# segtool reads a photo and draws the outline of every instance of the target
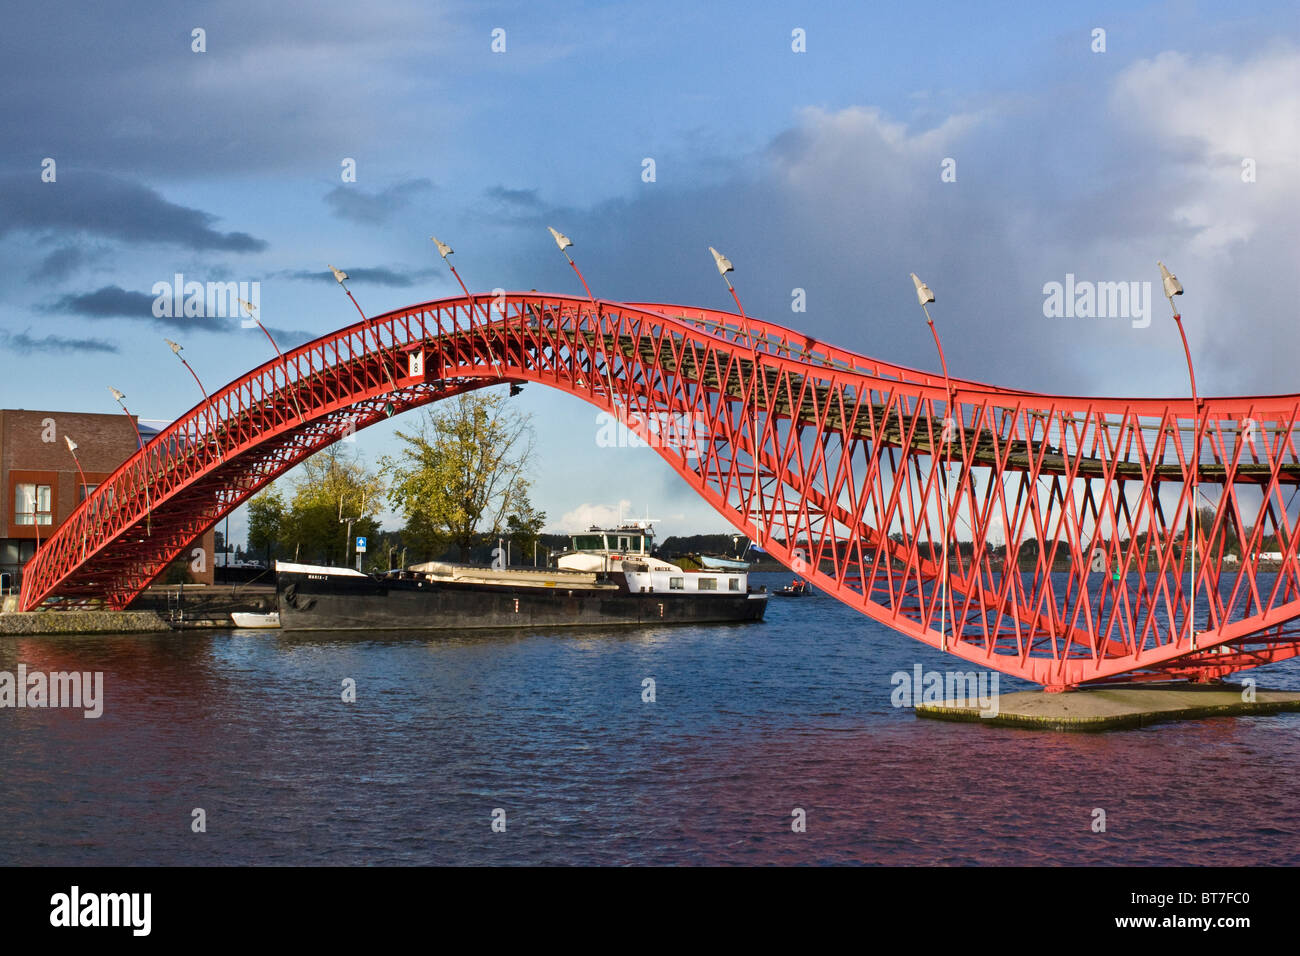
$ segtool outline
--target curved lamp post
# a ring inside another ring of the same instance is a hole
[[[122,409],[131,423],[137,437],[138,447],[143,450],[145,445],[136,420],[124,404],[125,394],[111,385],[108,389]],[[147,456],[144,460],[145,479],[144,490],[146,509],[146,534],[151,536],[151,506],[149,493],[150,473]]]
[[[558,247],[578,277],[598,318],[601,313],[600,307],[594,297],[584,277],[568,249],[574,245],[569,237],[552,227],[547,227]],[[611,402],[614,403],[615,391],[612,376],[612,370],[608,352],[606,352],[605,370],[607,383]],[[592,362],[592,370],[594,373],[594,356]]]
[[[1169,271],[1162,261],[1157,261],[1161,274],[1164,294],[1169,302],[1182,344],[1188,369],[1194,408],[1194,423],[1193,432],[1194,444],[1192,457],[1193,471],[1191,483],[1191,589],[1189,609],[1189,624],[1190,646],[1194,652],[1197,648],[1195,601],[1197,587],[1196,574],[1196,558],[1198,547],[1197,516],[1198,506],[1199,463],[1201,440],[1201,401],[1198,395],[1192,358],[1179,311],[1174,304],[1174,297],[1183,295],[1183,288],[1176,276]]]
[[[557,245],[577,275],[590,301],[595,306],[596,302],[584,277],[568,249],[573,246],[572,239],[552,227],[548,226],[548,230],[553,237]]]
[[[469,313],[469,322],[472,333],[474,326],[474,317],[477,307],[476,298],[469,293],[466,285],[461,278],[456,268],[449,258],[454,252],[451,247],[434,236],[430,236],[430,240],[434,243],[440,256],[445,262],[460,286],[470,304]],[[499,377],[504,378],[501,366],[494,353],[487,335],[487,328],[490,324],[490,316],[485,310],[483,315],[484,329],[484,339],[489,357],[497,371]]]
[[[398,390],[391,371],[383,358],[382,351],[383,347],[378,332],[374,328],[370,318],[363,311],[346,285],[349,275],[345,272],[327,264],[336,281],[343,289],[363,319],[366,330],[374,336],[380,360],[394,393]],[[393,407],[388,402],[385,409]]]
[[[206,404],[212,416],[212,435],[220,460],[224,461],[224,454],[221,448],[219,439],[216,434],[217,424],[219,417],[213,404],[197,375],[182,354],[183,347],[174,341],[164,338],[165,342],[190,373],[203,395]]]
[[[290,383],[288,363],[275,340],[256,314],[254,304],[242,299],[237,299],[241,308],[265,335],[272,345],[279,359],[286,378],[286,388],[288,391]],[[305,423],[305,417],[296,396],[296,391],[290,391],[290,395],[301,423]]]
[[[78,444],[65,434],[65,442],[74,460],[81,484],[81,488],[87,499],[89,498],[89,488],[77,454]],[[82,557],[84,561],[86,548],[87,532],[87,523],[83,517],[82,523]]]
[[[742,331],[751,354],[753,377],[762,376],[763,386],[766,391],[766,376],[759,363],[756,343],[745,311],[734,286],[727,274],[734,271],[734,266],[730,259],[713,247],[708,247],[720,276],[724,280],[737,307],[742,323]],[[757,483],[757,462],[759,451],[757,396],[755,395],[753,412],[750,417],[752,424],[751,440],[753,445],[754,469],[754,479]],[[766,544],[767,523],[764,519],[762,526],[758,526],[759,536]],[[756,390],[751,376],[750,393],[754,394]],[[748,399],[746,399],[746,409],[748,412]],[[804,574],[800,571],[795,573]]]
[[[952,415],[954,397],[943,348],[933,320],[928,311],[928,304],[935,301],[934,293],[915,273],[911,273],[919,304],[922,308],[937,348],[944,377],[946,398],[946,411],[941,437],[943,448],[943,513],[940,525],[943,542],[941,591],[940,650],[947,650],[946,620],[947,590],[949,571],[948,513],[950,506],[948,493],[951,433],[955,425]]]
[[[708,247],[720,275],[724,280],[736,304],[742,320],[743,331],[752,351],[756,351],[756,347],[744,308],[732,283],[727,274],[734,271],[734,266],[728,258],[713,247]]]

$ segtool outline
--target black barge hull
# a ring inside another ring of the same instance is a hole
[[[600,590],[556,587],[516,587],[431,581],[392,580],[382,582],[370,577],[281,572],[276,576],[281,629],[290,630],[444,630],[759,622],[764,615],[767,593],[671,594],[636,594],[614,588]]]

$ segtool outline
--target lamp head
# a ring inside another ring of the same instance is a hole
[[[1173,296],[1183,294],[1183,288],[1176,276],[1171,273],[1163,263],[1158,261],[1158,265],[1161,271],[1164,293],[1166,297],[1172,299]]]
[[[348,274],[339,269],[336,268],[331,265],[327,265],[337,282],[341,285],[349,278]]]
[[[164,340],[171,350],[179,357],[182,351],[183,347],[174,341],[165,338]]]
[[[110,392],[116,401],[121,402],[124,400],[125,396],[121,391],[112,386],[107,386]]]
[[[725,276],[726,273],[734,271],[734,267],[732,263],[729,259],[714,248],[710,246],[709,250],[714,259],[720,275]]]
[[[560,250],[563,251],[567,248],[572,246],[573,242],[564,234],[558,231],[555,228],[547,226]]]
[[[79,446],[70,437],[65,434],[65,441],[71,453],[75,454]]]
[[[929,288],[915,273],[911,273],[911,278],[914,284],[919,304],[923,306],[936,300],[933,293]]]
[[[434,236],[429,237],[435,244],[441,257],[446,260],[449,255],[455,251],[448,245],[444,243]]]
[[[237,300],[240,306],[247,312],[250,317],[255,317],[255,308],[253,304],[241,298]]]

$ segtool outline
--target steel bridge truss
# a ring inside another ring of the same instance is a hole
[[[1089,682],[1182,678],[1205,681],[1300,653],[1300,594],[1293,500],[1300,480],[1296,440],[1300,395],[1188,400],[1065,397],[953,380],[951,401],[942,379],[830,346],[774,324],[700,308],[517,293],[440,300],[391,312],[323,336],[250,371],[171,424],[99,486],[41,547],[23,575],[22,608],[125,607],[220,518],[309,455],[377,421],[458,393],[506,381],[535,382],[575,395],[615,417],[659,454],[740,532],[837,599],[908,636],[972,662],[1059,690]]]

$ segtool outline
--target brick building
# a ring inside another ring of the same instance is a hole
[[[138,448],[135,428],[124,413],[108,414],[0,409],[0,587],[6,594],[20,586],[22,568],[42,542],[75,510],[76,506]],[[202,572],[190,571],[194,583],[213,583],[213,533],[209,529],[200,542],[206,554]],[[64,436],[75,441],[85,481],[84,487]],[[137,420],[143,440],[148,441],[155,430]]]

